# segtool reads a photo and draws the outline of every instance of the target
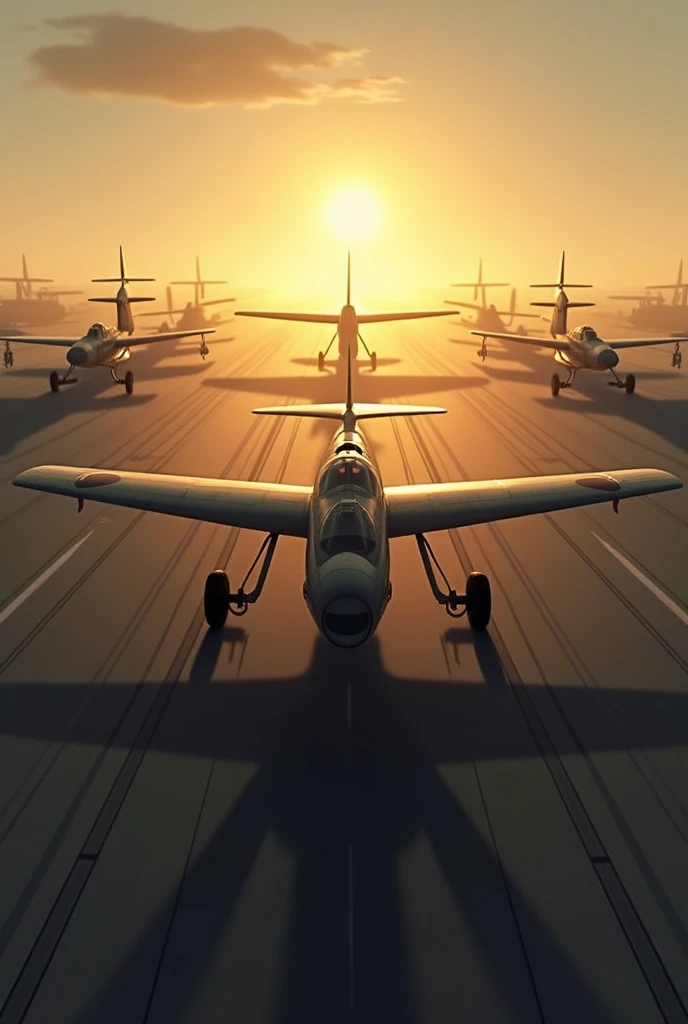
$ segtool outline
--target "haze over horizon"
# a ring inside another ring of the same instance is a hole
[[[206,275],[239,284],[312,293],[314,303],[340,293],[345,249],[354,252],[355,279],[369,294],[473,280],[482,255],[487,279],[505,279],[518,286],[554,277],[560,249],[566,248],[570,278],[603,287],[673,281],[686,244],[683,169],[688,147],[682,124],[682,50],[688,11],[668,3],[581,0],[575,12],[534,0],[523,11],[506,2],[468,10],[442,4],[349,3],[344,19],[339,11],[302,0],[285,8],[271,0],[249,4],[150,0],[114,15],[105,0],[90,0],[84,10],[32,0],[0,11],[0,85],[4,95],[3,244],[0,275],[17,274],[26,252],[30,271],[65,284],[113,274],[121,241],[129,272],[166,281],[192,275],[196,252]],[[351,185],[365,189],[379,204],[380,224],[369,238],[349,243],[333,231],[325,212],[332,194]]]

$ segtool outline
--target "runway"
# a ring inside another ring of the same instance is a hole
[[[376,638],[356,653],[336,652],[319,637],[302,599],[303,541],[281,537],[262,599],[219,633],[206,631],[201,607],[205,574],[226,565],[234,589],[253,562],[262,535],[12,488],[16,473],[32,465],[66,464],[310,484],[333,425],[251,415],[252,407],[301,401],[337,401],[345,395],[343,373],[312,365],[332,330],[288,323],[235,319],[202,363],[193,341],[133,351],[133,396],[112,385],[104,369],[53,395],[47,390],[56,352],[16,344],[14,368],[0,376],[0,1024],[688,1022],[688,375],[670,369],[670,346],[622,353],[620,368],[637,376],[634,395],[608,387],[604,375],[580,373],[574,388],[552,399],[548,381],[556,368],[548,353],[494,343],[484,364],[476,356],[479,340],[447,321],[378,325],[365,331],[380,367],[374,374],[362,360],[354,379],[354,398],[445,405],[448,415],[371,423],[367,429],[387,485],[649,466],[673,471],[687,483],[678,493],[430,535],[439,562],[458,591],[473,568],[490,575],[494,620],[484,636],[453,620],[433,600],[413,538],[391,542],[393,596]]]

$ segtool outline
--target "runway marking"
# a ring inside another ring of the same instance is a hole
[[[591,531],[593,536],[633,575],[642,583],[670,610],[686,625],[688,625],[688,614],[643,573],[631,562],[600,537],[593,531]]]
[[[349,994],[350,1010],[354,1011],[354,918],[353,895],[353,857],[352,844],[349,842],[348,851],[348,878],[349,900],[348,925],[349,955]]]
[[[0,612],[0,625],[7,619],[55,573],[67,562],[95,531],[91,531],[65,552],[22,592]]]

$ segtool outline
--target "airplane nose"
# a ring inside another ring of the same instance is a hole
[[[323,631],[328,640],[336,646],[349,648],[359,646],[367,640],[370,634],[373,619],[369,606],[360,597],[342,595],[331,600],[326,607],[323,617]]]
[[[600,368],[606,370],[614,368],[618,364],[619,360],[618,354],[612,348],[605,348],[599,353],[598,360]]]
[[[82,366],[86,364],[88,360],[88,353],[82,346],[75,345],[68,349],[66,356],[68,362],[74,366]]]

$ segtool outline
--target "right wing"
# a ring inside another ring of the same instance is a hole
[[[13,336],[4,340],[8,340],[13,343],[17,342],[53,346],[68,348],[83,339],[74,337],[70,338],[60,337],[36,337],[22,335],[24,336]]]
[[[126,346],[130,348],[166,341],[179,340],[188,337],[192,337],[203,336],[207,334],[215,333],[215,328],[210,328],[182,331],[167,331],[152,335],[131,335],[126,338]]]
[[[484,339],[489,338],[503,340],[514,341],[538,347],[547,348],[555,350],[566,350],[570,349],[569,343],[565,340],[554,340],[534,338],[516,334],[508,333],[493,333],[477,330],[471,330],[470,334],[475,335]]]
[[[242,481],[64,466],[39,466],[24,471],[12,480],[16,486],[127,507],[156,512],[228,526],[284,535],[306,538],[308,529],[308,509],[313,488],[265,482]]]
[[[235,316],[243,316],[304,322],[312,323],[333,324],[338,324],[340,319],[339,315],[329,314],[320,314],[273,312],[249,311],[236,311]]]
[[[445,303],[454,306],[472,309],[475,310],[480,310],[485,307],[476,304],[465,302],[458,302],[449,300],[445,300]]]
[[[398,486],[384,488],[388,506],[388,534],[390,538],[450,529],[622,499],[681,488],[683,483],[670,473],[654,469],[627,469],[606,472],[567,474],[496,480]]]

